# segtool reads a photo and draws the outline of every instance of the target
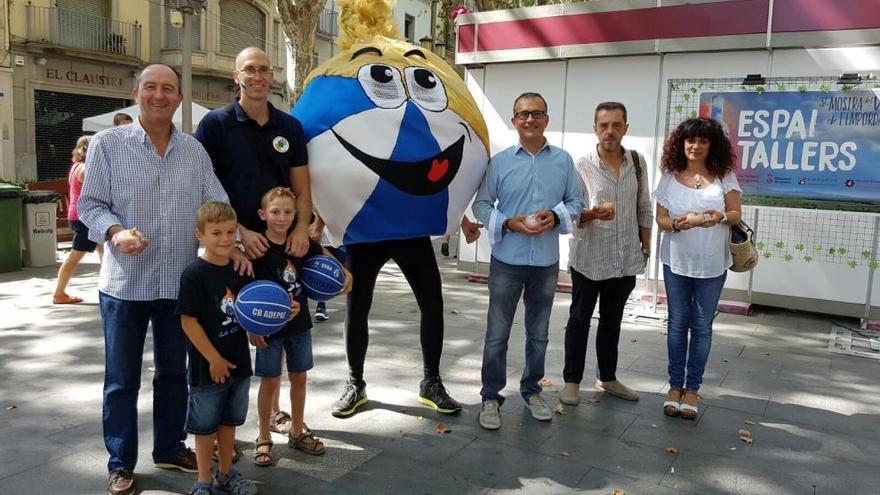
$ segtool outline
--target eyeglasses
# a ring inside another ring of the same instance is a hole
[[[526,121],[530,117],[535,120],[539,120],[544,118],[547,115],[545,111],[535,110],[537,111],[521,111],[514,114],[515,118],[521,121]]]
[[[243,73],[249,76],[253,76],[257,74],[266,75],[270,73],[271,71],[270,67],[266,66],[256,67],[250,66],[246,66],[239,70],[239,72]]]

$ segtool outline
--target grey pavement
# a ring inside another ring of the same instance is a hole
[[[260,494],[338,493],[477,494],[611,494],[615,489],[627,494],[880,494],[880,361],[829,353],[826,349],[832,318],[761,307],[750,316],[718,315],[698,420],[690,422],[662,415],[666,379],[665,336],[662,321],[643,319],[623,324],[618,377],[641,394],[639,402],[626,402],[595,391],[589,378],[581,385],[581,403],[545,423],[532,420],[517,392],[523,361],[522,307],[512,329],[502,430],[491,432],[478,427],[481,354],[488,298],[486,285],[470,284],[451,258],[438,256],[444,283],[446,337],[442,368],[446,386],[466,407],[461,414],[447,417],[421,406],[416,400],[422,370],[416,302],[397,267],[389,263],[379,278],[371,318],[371,339],[365,371],[370,403],[349,419],[335,419],[328,410],[340,393],[346,370],[342,333],[344,300],[330,302],[331,319],[314,327],[315,368],[310,372],[306,422],[329,447],[325,456],[313,457],[288,448],[282,436],[275,436],[277,466],[261,469],[250,462],[256,430],[256,379],[252,387],[249,422],[236,433],[245,456],[236,468],[259,482]],[[88,257],[70,287],[87,302],[76,306],[52,306],[55,268],[31,269],[0,275],[0,481],[0,494],[104,494],[107,455],[101,437],[101,395],[103,375],[103,344],[96,290],[97,258]],[[187,493],[195,475],[157,470],[151,465],[151,342],[147,340],[140,400],[140,462],[135,470],[140,494]],[[553,310],[547,359],[545,395],[555,407],[562,384],[563,333],[570,297],[559,293]],[[591,335],[587,369],[593,370],[596,359]],[[738,429],[751,430],[753,444],[739,440]],[[452,431],[438,433],[440,422]]]

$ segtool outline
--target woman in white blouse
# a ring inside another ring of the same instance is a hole
[[[718,301],[732,260],[729,248],[729,225],[739,223],[741,215],[741,190],[732,169],[735,159],[731,145],[718,121],[702,118],[692,118],[681,123],[665,142],[661,166],[663,175],[655,191],[657,204],[656,221],[663,234],[660,250],[668,308],[668,370],[670,390],[664,403],[664,413],[669,416],[680,416],[686,419],[696,419],[698,411],[698,393],[711,346],[712,326]]]

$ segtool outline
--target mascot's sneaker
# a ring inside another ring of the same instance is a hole
[[[354,413],[358,407],[368,402],[366,391],[366,383],[362,380],[356,380],[353,378],[349,378],[346,383],[342,396],[331,406],[331,414],[336,417],[347,417]]]
[[[462,409],[462,405],[457,401],[450,397],[442,382],[441,378],[438,376],[423,379],[420,384],[420,393],[418,399],[419,402],[433,408],[441,413],[448,414],[457,413]]]

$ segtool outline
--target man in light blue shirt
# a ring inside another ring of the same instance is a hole
[[[583,207],[582,196],[572,158],[567,152],[547,143],[544,133],[549,121],[546,102],[539,93],[523,93],[514,101],[514,113],[511,121],[519,135],[519,143],[494,156],[473,205],[474,214],[488,229],[492,250],[489,280],[490,299],[482,365],[482,406],[479,421],[483,428],[494,430],[501,426],[499,409],[505,398],[499,394],[506,384],[507,348],[512,321],[521,295],[525,302],[526,362],[520,384],[520,392],[535,419],[547,421],[553,416],[541,394],[539,380],[543,377],[549,322],[559,270],[559,234],[570,233]]]

